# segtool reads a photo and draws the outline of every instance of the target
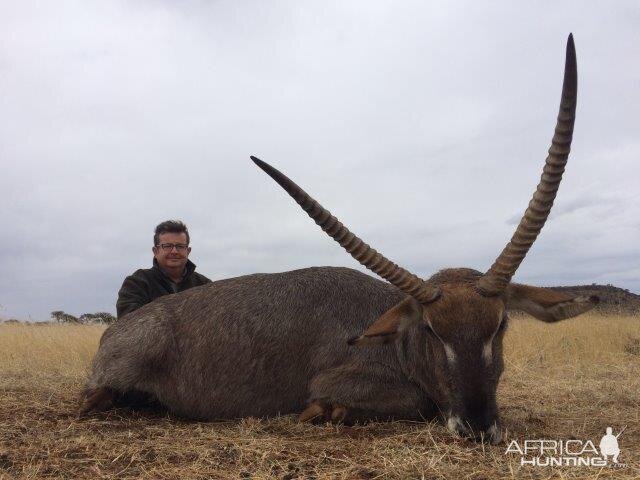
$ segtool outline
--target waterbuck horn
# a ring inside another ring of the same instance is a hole
[[[421,279],[386,258],[351,232],[334,216],[285,175],[265,162],[251,155],[252,161],[272,178],[293,198],[322,229],[337,242],[360,263],[423,304],[430,303],[439,297],[441,291],[436,287],[428,284]]]
[[[477,288],[484,295],[491,296],[500,294],[506,287],[537,237],[547,219],[556,196],[569,153],[574,127],[577,92],[577,72],[575,48],[571,33],[567,42],[565,68],[561,102],[555,131],[540,181],[534,194],[511,240],[507,245],[491,267],[478,281]]]

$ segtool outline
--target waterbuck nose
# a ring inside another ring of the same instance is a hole
[[[482,427],[478,423],[463,420],[460,416],[454,415],[450,415],[447,421],[447,426],[450,431],[464,438],[470,438],[479,441],[488,442],[494,445],[498,444],[502,439],[502,433],[499,420],[496,418],[489,422],[483,422]]]

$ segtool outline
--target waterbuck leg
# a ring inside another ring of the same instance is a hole
[[[298,419],[301,422],[310,422],[320,418],[325,418],[327,409],[326,407],[319,402],[316,401],[311,403],[299,416]]]
[[[91,412],[96,412],[106,410],[113,406],[118,396],[117,392],[107,387],[99,387],[97,388],[87,388],[82,392],[80,400],[81,402],[79,410],[80,416]]]
[[[349,411],[345,407],[341,406],[337,406],[333,408],[331,415],[331,421],[336,423],[343,422],[345,419],[348,412]]]
[[[437,415],[437,408],[418,386],[407,379],[401,372],[395,371],[385,365],[372,363],[367,365],[355,364],[345,365],[319,373],[312,380],[310,386],[310,406],[305,412],[317,412],[316,417],[322,415],[336,421],[347,421],[345,422],[391,419],[421,420]]]
[[[342,405],[330,406],[324,402],[314,401],[300,414],[298,420],[301,422],[311,422],[324,420],[339,423],[343,421],[347,414],[347,409]]]

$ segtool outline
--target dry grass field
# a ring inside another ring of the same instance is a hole
[[[496,447],[453,437],[440,422],[424,423],[392,422],[349,427],[337,425],[301,425],[292,416],[268,420],[252,419],[220,423],[187,422],[161,413],[122,409],[86,418],[77,418],[75,401],[104,327],[69,325],[0,325],[0,478],[63,479],[77,478],[106,479],[300,478],[385,479],[603,478],[640,479],[640,317],[584,316],[550,326],[527,318],[513,318],[506,339],[506,370],[498,393],[507,440]],[[545,467],[520,465],[520,455],[504,452],[513,438],[522,445],[525,439],[590,440],[597,446],[608,425],[616,432],[626,428],[619,438],[621,468],[580,466]]]

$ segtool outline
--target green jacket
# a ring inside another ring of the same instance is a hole
[[[185,274],[182,280],[176,285],[161,269],[154,257],[153,267],[148,269],[139,269],[125,279],[119,292],[116,306],[118,318],[137,309],[161,296],[179,292],[211,282],[207,277],[195,272],[196,265],[188,259],[185,269]]]

